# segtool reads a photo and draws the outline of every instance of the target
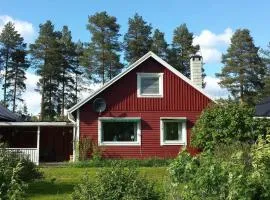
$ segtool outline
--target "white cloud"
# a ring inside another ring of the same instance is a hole
[[[32,72],[28,71],[26,73],[27,80],[26,78],[26,91],[27,92],[23,93],[22,98],[24,99],[24,103],[27,105],[28,111],[30,114],[37,115],[40,113],[41,97],[40,93],[34,90],[37,89],[37,82],[39,81],[40,77]],[[83,99],[87,97],[94,91],[98,89],[103,85],[100,84],[95,84],[91,83],[93,84],[85,84],[86,90],[81,92],[81,94],[79,94],[80,98]]]
[[[28,110],[28,112],[34,115],[36,115],[40,113],[40,109],[41,97],[40,93],[34,90],[37,88],[37,83],[40,77],[31,72],[27,71],[26,74],[27,79],[26,80],[26,89],[27,89],[25,93],[23,93],[22,97],[27,106]]]
[[[200,44],[202,54],[205,63],[220,63],[221,59],[222,51],[222,49],[226,48],[230,43],[230,40],[233,34],[233,32],[231,28],[226,28],[223,33],[219,34],[216,34],[208,30],[204,30],[199,34],[201,35],[195,35],[193,42],[194,45]]]
[[[204,80],[206,82],[206,86],[204,90],[211,96],[216,99],[221,98],[227,98],[229,93],[228,92],[226,89],[220,87],[220,85],[218,84],[220,80],[217,78],[209,76],[206,76]]]
[[[36,34],[33,24],[29,22],[16,19],[13,18],[7,15],[1,15],[0,18],[0,32],[1,32],[5,24],[9,22],[10,21],[15,24],[15,28],[22,36],[25,40],[25,42],[31,42],[33,41]]]

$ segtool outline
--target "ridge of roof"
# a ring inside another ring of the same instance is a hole
[[[211,100],[215,102],[215,100],[202,89],[192,83],[190,79],[189,79],[173,67],[165,61],[161,59],[161,58],[151,51],[148,52],[148,53],[143,56],[135,62],[128,67],[127,69],[116,76],[109,81],[107,82],[100,88],[87,97],[76,104],[72,107],[67,110],[69,112],[67,113],[72,113],[90,100],[97,95],[103,91],[114,83],[120,79],[128,73],[134,69],[146,60],[151,57],[168,69],[183,80],[194,88],[201,93],[207,97]]]

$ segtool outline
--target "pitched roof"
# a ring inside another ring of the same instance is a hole
[[[162,65],[168,69],[176,75],[182,79],[187,83],[204,95],[213,101],[215,101],[212,97],[203,91],[204,90],[200,88],[192,83],[190,79],[189,79],[173,67],[165,61],[152,52],[150,51],[128,67],[126,70],[116,76],[112,79],[106,83],[99,89],[92,93],[91,95],[79,102],[68,110],[69,113],[72,113],[90,100],[96,96],[110,86],[120,79],[128,73],[134,69],[150,57],[154,59]]]
[[[19,119],[17,115],[6,108],[4,106],[0,105],[0,121],[18,121]]]
[[[266,97],[268,98],[263,99],[261,102],[256,105],[255,110],[255,116],[260,117],[270,117],[270,97]]]

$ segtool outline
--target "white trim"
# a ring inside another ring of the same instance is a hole
[[[39,158],[40,144],[40,126],[38,126],[37,129],[37,165],[39,165]]]
[[[99,117],[98,120],[98,145],[101,146],[140,146],[141,144],[141,118],[137,117]],[[102,139],[102,121],[106,122],[111,121],[125,121],[128,120],[136,120],[137,122],[137,141],[131,142],[103,142]]]
[[[52,127],[63,126],[67,126],[71,127],[75,125],[73,123],[65,122],[0,122],[0,127],[3,126],[34,126],[32,127],[39,126],[47,126]]]
[[[79,102],[68,110],[69,113],[71,113],[78,109],[79,108],[87,102],[106,89],[114,83],[120,79],[139,65],[146,60],[151,57],[168,69],[176,75],[182,79],[187,83],[214,102],[217,102],[201,88],[200,88],[192,83],[190,79],[189,79],[177,70],[170,65],[155,54],[154,53],[150,51],[134,63],[127,68],[126,70],[119,74],[109,81],[103,85],[104,86],[94,92],[88,97]]]
[[[258,119],[270,119],[270,117],[264,116],[256,116],[253,118]]]
[[[76,140],[79,141],[80,137],[80,109],[77,109],[76,125],[76,129],[77,127],[76,132]]]
[[[137,73],[137,97],[142,98],[162,98],[163,96],[163,73]],[[141,94],[141,79],[145,77],[158,77],[159,79],[159,94]]]
[[[186,146],[187,144],[187,127],[186,129],[187,118],[185,117],[160,117],[160,144],[161,146],[170,145],[182,145]],[[181,132],[182,135],[180,136],[182,137],[181,140],[175,141],[164,141],[164,122],[166,122],[167,121],[177,122],[179,123],[178,126],[179,126],[178,129],[179,133],[177,134],[180,134],[180,122],[182,127]]]

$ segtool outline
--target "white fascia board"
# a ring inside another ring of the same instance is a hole
[[[0,127],[5,127],[3,126],[8,127],[12,126],[19,127],[32,127],[30,126],[34,127],[38,126],[43,127],[41,126],[56,127],[73,127],[74,125],[75,124],[64,122],[0,122]]]
[[[69,109],[68,110],[69,114],[73,112],[86,103],[94,97],[103,91],[114,83],[120,79],[128,73],[134,69],[150,57],[154,58],[155,60],[168,69],[176,75],[182,79],[187,83],[214,102],[216,102],[213,97],[212,97],[209,95],[202,89],[193,84],[190,79],[189,79],[173,67],[165,61],[163,60],[155,54],[152,52],[150,51],[142,57],[131,65],[124,71],[116,76],[112,79],[106,83],[99,89],[97,90],[88,97],[84,99]]]

